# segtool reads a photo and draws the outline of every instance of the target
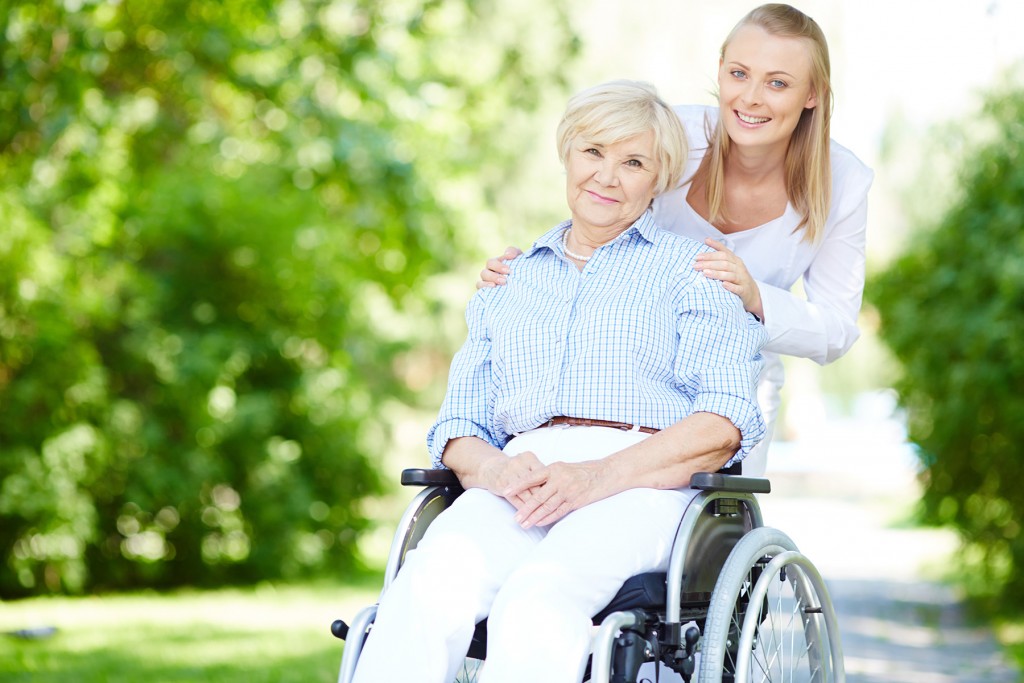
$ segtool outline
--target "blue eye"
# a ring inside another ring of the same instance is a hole
[[[736,70],[732,70],[730,73],[733,77],[738,78],[744,78],[746,75],[744,71],[737,69]]]
[[[774,88],[783,88],[787,87],[787,83],[779,79],[774,79],[769,81],[769,85]]]

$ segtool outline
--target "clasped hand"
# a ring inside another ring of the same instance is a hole
[[[525,529],[535,526],[546,526],[552,524],[569,513],[599,499],[597,483],[599,478],[599,461],[590,461],[579,463],[556,462],[546,466],[542,464],[533,452],[527,451],[507,459],[500,471],[496,471],[488,487],[492,492],[508,500],[516,509],[515,520]]]

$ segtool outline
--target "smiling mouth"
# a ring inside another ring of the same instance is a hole
[[[589,190],[586,191],[595,199],[601,203],[610,204],[618,202],[615,199],[608,197],[602,195],[596,192]]]
[[[757,117],[744,114],[736,110],[737,117],[742,121],[749,124],[762,124],[767,122],[772,119],[769,117]]]

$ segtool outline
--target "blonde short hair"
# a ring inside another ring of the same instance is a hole
[[[557,130],[557,141],[560,159],[565,166],[573,141],[582,136],[595,143],[609,145],[649,132],[654,134],[654,152],[657,165],[654,189],[655,196],[678,186],[684,171],[688,150],[685,132],[679,118],[659,96],[652,85],[640,81],[616,80],[587,89],[571,97]]]

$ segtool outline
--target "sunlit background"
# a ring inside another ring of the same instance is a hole
[[[944,127],[969,124],[968,115],[980,107],[984,93],[1024,57],[1024,43],[1018,35],[1024,24],[1024,3],[1006,1],[930,0],[808,0],[797,5],[821,24],[830,45],[835,103],[831,134],[876,171],[869,202],[868,240],[869,270],[881,269],[908,238],[914,225],[936,219],[946,205],[956,175],[942,149]],[[732,0],[713,2],[654,0],[633,3],[599,0],[595,2],[570,2],[569,22],[581,42],[580,57],[564,72],[568,93],[616,77],[651,81],[669,102],[713,104],[720,43],[737,20],[757,3]],[[816,431],[824,420],[846,418],[858,412],[871,421],[893,417],[895,396],[885,391],[895,369],[873,335],[877,319],[867,309],[861,325],[864,336],[843,360],[823,369],[806,360],[788,359],[784,409],[776,440],[791,441]],[[523,169],[497,207],[487,205],[488,218],[477,236],[480,254],[497,254],[508,244],[523,246],[565,212],[561,171],[554,149],[554,131],[565,97],[548,97],[531,120],[530,137],[518,163]],[[465,279],[474,279],[482,258],[445,282],[442,289],[452,301],[466,296]],[[415,422],[400,434],[406,450],[419,453],[422,424]],[[884,424],[885,439],[901,441],[898,425]],[[829,460],[834,466],[844,460],[838,456]],[[544,40],[542,33],[523,40]]]
[[[795,5],[819,22],[829,42],[835,97],[832,136],[872,167],[876,174],[869,201],[868,242],[869,270],[877,270],[889,260],[912,231],[912,219],[935,218],[944,209],[954,176],[938,177],[933,187],[915,187],[934,164],[942,168],[941,126],[965,124],[964,117],[980,108],[983,93],[1024,57],[1024,3],[1007,0],[809,0]],[[757,3],[728,0],[712,2],[659,0],[631,3],[607,1],[574,4],[573,16],[584,46],[579,66],[569,75],[574,88],[617,77],[649,79],[670,102],[712,104],[721,41],[737,20]],[[872,418],[885,417],[892,407],[892,396],[856,396],[886,387],[892,371],[872,334],[877,321],[869,313],[862,323],[865,336],[844,360],[823,370],[807,360],[787,359],[786,409],[778,438],[794,439],[815,429],[826,416],[841,417],[859,411]],[[915,210],[934,212],[922,217]]]
[[[177,680],[229,680],[329,680],[337,646],[322,642],[325,605],[373,595],[395,520],[411,493],[395,484],[400,468],[427,464],[424,436],[443,394],[449,359],[465,334],[462,312],[486,257],[529,241],[565,217],[563,174],[554,147],[554,128],[570,93],[599,82],[623,77],[651,81],[669,102],[712,104],[720,43],[737,20],[758,3],[738,0],[492,0],[9,0],[0,11],[0,481],[0,631],[54,623],[67,636],[39,649],[0,638],[0,678],[102,681],[160,660]],[[1024,2],[1005,0],[809,0],[796,4],[820,23],[830,43],[835,101],[832,135],[876,171],[869,202],[868,269],[876,274],[928,233],[958,195],[959,164],[987,133],[973,123],[985,97],[1024,61]],[[863,578],[876,594],[935,586],[901,557],[949,565],[954,533],[913,528],[920,462],[892,387],[900,367],[880,337],[882,315],[868,304],[861,315],[862,337],[846,357],[827,367],[791,358],[769,468],[778,492],[764,506],[843,587]],[[1020,514],[985,460],[977,460],[994,474],[980,494],[936,495],[943,522],[995,540],[973,559],[1002,580],[1023,564]],[[975,416],[967,405],[963,460],[1010,452],[1011,429],[973,429],[996,412],[989,406]],[[1010,341],[990,348],[1014,358],[1019,321],[1001,310],[981,321]],[[858,565],[831,520],[860,524]],[[878,615],[857,615],[858,595],[850,634],[867,637],[879,631]],[[851,670],[902,682],[879,663],[853,656]],[[962,594],[951,592],[918,613],[954,614]],[[242,587],[189,601],[171,589]],[[1022,261],[1007,264],[1003,292],[1024,276]],[[962,352],[961,376],[977,372],[978,358]],[[971,285],[998,303],[989,282],[977,277]],[[919,619],[899,634],[933,634]],[[271,660],[276,668],[262,679],[251,673]],[[812,515],[797,497],[816,496]],[[106,597],[45,598],[49,593]],[[1024,642],[1024,626],[1006,641]]]
[[[945,126],[968,126],[985,93],[1024,57],[1024,43],[1018,35],[1024,24],[1024,3],[1006,1],[928,0],[809,0],[796,5],[821,24],[830,46],[835,103],[831,134],[876,172],[869,198],[868,269],[875,272],[886,264],[918,227],[936,219],[948,203],[956,172],[943,148]],[[634,3],[602,0],[570,3],[569,19],[581,42],[581,56],[566,73],[569,93],[605,80],[625,77],[649,81],[672,103],[713,104],[720,44],[737,20],[757,3],[729,0],[718,2],[655,0]],[[895,419],[895,396],[886,390],[896,370],[873,334],[878,321],[869,307],[861,320],[862,338],[845,358],[823,369],[808,360],[786,358],[787,379],[777,441],[792,441],[818,433],[823,422],[861,416],[869,421]],[[565,212],[561,170],[554,149],[554,130],[565,98],[552,97],[543,102],[531,125],[532,143],[520,157],[522,171],[513,188],[483,226],[478,236],[481,253],[494,255],[510,243],[522,247]],[[465,269],[443,289],[453,301],[464,295],[465,278],[473,279],[482,261]],[[889,443],[903,444],[898,426],[887,422],[880,427]],[[420,424],[403,434],[410,450],[420,443]],[[843,466],[839,456],[821,460],[820,466]]]

